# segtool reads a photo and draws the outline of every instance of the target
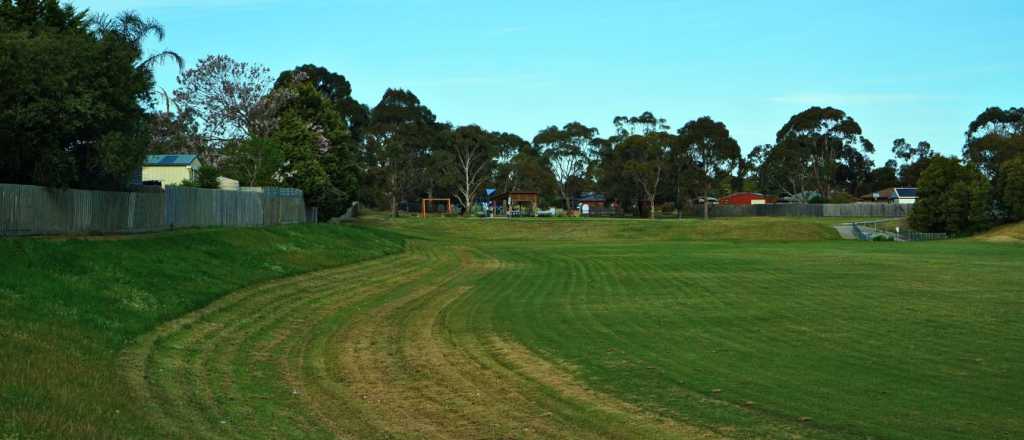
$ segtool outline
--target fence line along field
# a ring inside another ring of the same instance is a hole
[[[1022,298],[1024,246],[1009,239],[906,243],[841,241],[826,218],[745,218],[698,221],[377,218],[346,226],[307,227],[302,234],[338,231],[341,247],[368,238],[358,251],[374,258],[355,262],[347,256],[334,268],[241,288],[189,313],[166,313],[111,343],[110,380],[123,401],[115,404],[125,417],[92,417],[87,429],[62,422],[88,410],[63,401],[42,421],[24,402],[45,406],[52,395],[33,395],[32,381],[44,379],[19,370],[18,362],[0,363],[15,378],[17,400],[0,400],[7,421],[0,428],[18,435],[41,431],[60,436],[251,438],[695,438],[950,439],[1017,438],[1024,434],[1024,404],[1015,391],[1024,388]],[[97,383],[87,387],[67,379],[59,385],[103,405],[113,405]],[[41,328],[26,312],[18,312],[5,327]],[[305,239],[306,246],[273,257],[283,262],[319,247]],[[126,270],[119,282],[147,289],[147,281]],[[50,240],[17,239],[40,253]],[[24,284],[13,287],[17,299],[36,295]],[[175,233],[153,239],[173,248]],[[47,375],[62,378],[59,363],[54,362]],[[81,324],[95,335],[102,326]],[[40,270],[19,266],[25,275]]]

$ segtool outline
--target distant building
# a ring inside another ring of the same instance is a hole
[[[905,187],[901,188],[890,188],[881,190],[861,196],[861,201],[868,202],[899,204],[915,204],[917,199],[917,188]]]
[[[813,201],[821,199],[821,194],[816,191],[804,191],[799,193],[795,194],[788,195],[780,198],[779,201],[781,203],[797,203],[802,204],[809,203]]]
[[[217,177],[218,187],[220,190],[238,191],[240,190],[240,185],[239,181],[225,177]]]
[[[142,182],[159,182],[161,186],[174,185],[179,185],[186,181],[190,181],[194,179],[198,171],[202,166],[197,156],[193,154],[171,154],[167,155],[151,155],[147,156],[144,162],[142,170]]]
[[[891,203],[902,204],[915,204],[917,200],[917,188],[895,188],[894,191],[895,193]]]
[[[771,203],[773,203],[778,200],[773,197],[768,197],[761,193],[745,192],[737,192],[721,198],[719,200],[719,204],[726,205],[761,205]]]
[[[490,200],[493,207],[493,211],[496,215],[519,216],[535,216],[538,210],[539,198],[539,193],[526,191],[516,191],[493,195]]]
[[[604,194],[596,192],[584,192],[575,197],[574,196],[572,205],[578,209],[583,210],[585,205],[587,210],[591,208],[603,208],[607,205],[607,200]]]

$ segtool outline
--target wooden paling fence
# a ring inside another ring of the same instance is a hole
[[[777,204],[755,205],[711,205],[710,210],[710,217],[782,216],[805,217],[861,217],[894,218],[905,217],[909,215],[913,205],[870,203],[856,203],[854,204]],[[689,214],[693,216],[703,216],[703,206],[697,205]]]
[[[307,222],[307,211],[301,191],[227,191],[211,189],[171,187],[159,192],[122,192],[75,190],[63,190],[27,185],[0,184],[0,235],[27,235],[149,232],[184,227],[225,226],[258,226],[301,223]]]

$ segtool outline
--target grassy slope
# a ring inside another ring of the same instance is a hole
[[[672,220],[551,218],[547,219],[512,219],[442,218],[434,217],[426,219],[408,218],[391,219],[380,216],[365,221],[377,227],[398,230],[406,234],[428,240],[447,239],[476,242],[501,241],[524,241],[535,242],[558,241],[631,240],[649,241],[654,240],[678,241],[683,240],[780,241],[812,241],[838,239],[838,234],[831,225],[850,221],[846,219],[798,218],[742,218],[720,219],[709,222],[695,219]]]
[[[393,233],[356,227],[303,225],[260,229],[211,229],[182,231],[116,239],[67,239],[29,238],[0,240],[0,256],[3,260],[3,274],[0,278],[0,403],[0,432],[69,437],[98,436],[126,437],[146,432],[135,409],[137,403],[125,398],[128,392],[118,365],[120,352],[134,339],[163,322],[205,305],[226,293],[258,282],[399,252],[403,248],[402,239]]]
[[[1011,224],[1001,226],[979,235],[975,238],[985,241],[996,242],[1019,243],[1024,242],[1024,222],[1017,223]]]
[[[654,411],[741,438],[787,438],[794,434],[812,438],[1015,438],[1024,434],[1024,406],[1015,390],[1024,389],[1024,343],[1022,249],[963,240],[907,244],[830,241],[773,243],[742,241],[746,239],[792,239],[828,237],[827,225],[815,220],[747,219],[704,223],[642,222],[417,221],[403,220],[384,222],[388,227],[441,241],[452,240],[479,248],[489,256],[504,262],[503,269],[481,278],[468,296],[445,314],[468,332],[505,334],[553,360],[575,364],[578,377],[593,386]],[[731,241],[679,241],[716,237]]]

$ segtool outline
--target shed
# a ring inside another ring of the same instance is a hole
[[[167,154],[165,155],[151,155],[147,156],[143,164],[142,173],[142,180],[146,182],[160,182],[161,186],[174,185],[178,185],[184,182],[194,179],[197,172],[202,166],[197,156],[193,154]]]
[[[513,216],[533,216],[537,214],[539,199],[539,193],[535,192],[518,191],[499,194],[492,196],[490,200],[493,205],[495,214]]]
[[[768,199],[764,194],[751,192],[737,192],[721,198],[719,199],[719,203],[723,205],[762,205],[768,203]]]

